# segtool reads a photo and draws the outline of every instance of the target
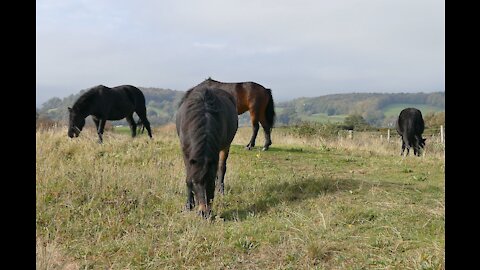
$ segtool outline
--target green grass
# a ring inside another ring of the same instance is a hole
[[[296,138],[287,135],[283,129],[274,129],[272,135],[273,145],[269,151],[262,153],[263,135],[259,133],[256,149],[249,151],[244,149],[251,132],[250,127],[240,128],[231,149],[225,182],[225,196],[215,196],[212,221],[205,221],[194,213],[182,211],[185,200],[185,172],[175,127],[154,128],[154,140],[141,136],[133,139],[125,134],[105,133],[103,145],[96,144],[96,133],[86,130],[76,139],[68,139],[63,130],[38,131],[36,135],[36,203],[37,263],[38,269],[50,269],[67,265],[77,269],[349,269],[444,269],[445,225],[445,202],[444,159],[441,151],[430,149],[424,157],[399,157],[400,146],[395,143],[338,139],[333,140]]]
[[[402,104],[392,104],[387,106],[383,108],[382,109],[386,117],[394,116],[398,116],[402,110],[406,108],[411,107],[419,109],[422,113],[423,117],[424,116],[428,113],[433,112],[437,112],[444,111],[444,109],[436,106],[427,105],[423,104],[411,104],[406,103]]]

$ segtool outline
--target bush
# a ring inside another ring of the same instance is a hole
[[[371,129],[371,127],[370,126],[362,116],[357,114],[347,116],[344,120],[343,127],[345,129],[359,131],[365,131]]]
[[[290,131],[291,135],[298,137],[305,137],[307,138],[316,136],[325,137],[323,138],[336,137],[340,131],[344,128],[342,126],[334,123],[322,123],[310,122],[304,121],[306,122],[301,122],[294,126],[290,127]]]
[[[445,126],[445,112],[438,112],[436,113],[429,113],[424,116],[425,127],[428,128],[432,128],[439,129],[441,124]]]

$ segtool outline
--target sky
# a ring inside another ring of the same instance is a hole
[[[261,0],[160,0],[125,1],[121,0],[36,0],[36,102],[38,107],[52,97],[62,98],[99,84],[111,87],[126,84],[142,87],[154,87],[185,91],[209,77],[222,82],[253,81],[271,89],[275,101],[284,101],[299,97],[313,97],[337,93],[370,92],[392,93],[405,92],[432,92],[445,90],[445,0],[439,0]]]

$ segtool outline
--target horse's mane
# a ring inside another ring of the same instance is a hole
[[[85,105],[89,105],[92,96],[93,97],[95,95],[100,88],[107,88],[107,87],[102,85],[98,85],[91,88],[81,95],[75,102],[72,107],[73,110],[76,110],[83,109]]]
[[[209,77],[203,81],[206,81],[204,82],[210,81],[220,83],[222,82],[214,80],[210,77]]]
[[[211,157],[215,160],[218,159],[219,144],[218,125],[219,125],[218,118],[220,111],[217,109],[221,107],[219,103],[221,102],[209,88],[202,88],[197,91],[192,91],[195,89],[190,89],[183,97],[180,105],[184,104],[186,112],[188,111],[185,120],[189,125],[189,135],[190,139],[193,143],[190,144],[190,157],[196,160],[199,160],[203,157]],[[208,172],[204,171],[203,175]]]
[[[246,84],[251,83],[260,86],[264,88],[263,86],[255,82],[249,81],[233,82],[223,82],[215,80],[210,77],[209,77],[203,81],[202,84],[205,83],[211,82],[215,83],[224,84]]]

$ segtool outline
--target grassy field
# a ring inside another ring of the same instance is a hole
[[[272,135],[273,145],[268,152],[260,152],[264,134],[260,131],[256,148],[250,152],[244,149],[252,130],[248,127],[241,128],[235,138],[227,165],[224,196],[216,195],[213,207],[213,218],[207,222],[192,212],[183,211],[185,200],[184,167],[174,125],[153,129],[154,139],[150,141],[145,134],[133,139],[124,133],[105,132],[103,145],[97,144],[96,133],[86,129],[76,140],[67,138],[65,129],[38,130],[36,134],[36,201],[37,269],[444,269],[445,253],[445,180],[444,146],[431,141],[423,157],[399,157],[400,142],[366,137],[359,133],[351,140],[344,138],[303,137],[290,134],[287,128],[274,129]]]
[[[410,104],[406,103],[404,104],[394,104],[387,106],[382,109],[383,110],[386,117],[394,116],[398,116],[402,110],[406,108],[411,107],[419,109],[422,113],[423,116],[431,112],[436,112],[445,111],[442,108],[434,106],[422,104]]]

